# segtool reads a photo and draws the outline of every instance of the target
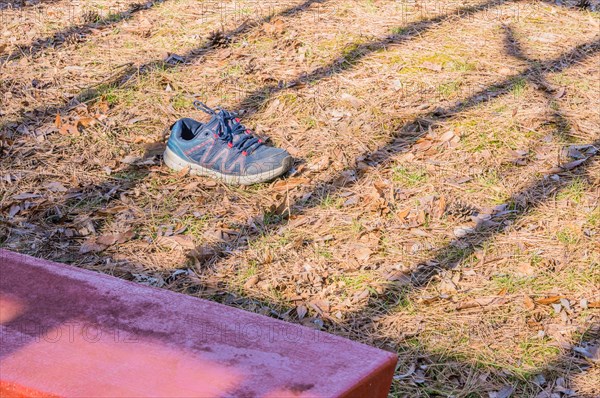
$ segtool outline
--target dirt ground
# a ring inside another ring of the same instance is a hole
[[[130,1],[0,0],[0,247],[203,298],[323,330],[398,353],[400,359],[390,397],[600,397],[600,160],[600,31],[600,7],[593,1],[585,8],[572,1],[295,0],[291,1],[197,0]],[[161,158],[168,126],[180,117],[205,118],[191,106],[194,98],[241,112],[245,124],[295,156],[295,167],[286,178],[267,184],[238,188],[168,170]]]

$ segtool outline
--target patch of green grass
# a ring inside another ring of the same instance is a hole
[[[238,270],[237,274],[240,279],[245,282],[247,280],[251,277],[257,274],[258,268],[258,263],[254,260],[249,260],[244,266],[239,269]]]
[[[467,72],[472,71],[476,69],[476,65],[467,61],[460,59],[456,59],[449,62],[445,65],[446,68],[452,71],[461,72]]]
[[[374,276],[368,272],[363,272],[359,273],[353,274],[340,275],[333,277],[334,281],[343,283],[345,287],[351,290],[358,290],[363,289],[370,283],[374,280]]]
[[[309,117],[311,116],[300,119],[300,122],[305,129],[311,129],[317,127],[317,120],[313,117]]]
[[[393,181],[397,182],[401,184],[405,187],[411,188],[425,184],[428,181],[429,175],[427,171],[424,168],[416,166],[406,166],[398,165],[393,168],[393,173],[392,177]]]
[[[276,224],[282,221],[285,217],[285,215],[278,214],[274,212],[266,211],[263,215],[263,223],[266,225],[271,225]]]
[[[459,92],[463,84],[459,81],[454,81],[450,82],[441,84],[437,87],[437,90],[439,95],[442,99],[446,99],[450,98],[455,94]]]
[[[413,302],[408,297],[404,296],[402,296],[397,302],[397,303],[394,309],[395,312],[400,312],[408,314],[416,314],[417,312]]]
[[[591,226],[592,227],[596,228],[600,227],[600,207],[596,207],[595,209],[591,211],[591,213],[587,216],[586,220],[586,224]]]
[[[494,286],[494,291],[499,291],[504,289],[511,294],[519,291],[530,284],[530,278],[522,278],[511,275],[504,274],[500,275],[493,276],[491,280]]]
[[[212,218],[206,214],[199,217],[193,216],[186,216],[181,219],[182,223],[186,226],[186,235],[189,235],[199,239],[203,236],[207,222]]]
[[[298,100],[298,96],[294,93],[282,93],[278,98],[281,103],[288,106],[295,104]]]
[[[333,253],[325,246],[316,245],[314,249],[315,254],[320,257],[322,257],[328,260],[330,260],[334,258]]]
[[[512,85],[510,90],[512,94],[515,98],[519,98],[522,97],[525,91],[527,85],[527,81],[526,79],[522,77],[518,77],[518,78],[513,79]]]
[[[463,262],[470,257],[474,252],[468,248],[464,248],[452,245],[445,249],[443,253],[443,258],[440,258],[441,263],[450,264],[458,262]]]
[[[447,63],[453,62],[453,58],[447,53],[433,53],[435,54],[431,54],[420,57],[416,60],[417,65],[420,65],[426,62],[443,66]]]
[[[351,226],[351,230],[353,234],[359,234],[364,228],[363,224],[361,223],[359,219],[353,219],[352,222]]]
[[[557,346],[550,345],[550,342],[542,339],[527,339],[519,342],[519,347],[521,352],[519,357],[521,364],[527,367],[532,368],[539,366],[550,358],[554,358],[560,354],[560,350]]]
[[[242,66],[235,64],[237,65],[232,65],[226,68],[222,71],[222,76],[223,78],[230,77],[239,77],[245,74],[244,70]]]
[[[404,27],[395,27],[390,30],[391,34],[396,35],[401,35],[406,33],[407,31],[408,30]]]
[[[190,109],[192,106],[192,100],[189,98],[181,94],[177,94],[172,100],[172,105],[175,110],[179,110]]]
[[[557,198],[559,200],[568,200],[572,201],[576,203],[580,203],[583,198],[588,187],[586,181],[580,178],[575,178],[565,187],[558,193]]]
[[[362,56],[364,51],[363,45],[359,42],[355,42],[348,45],[342,50],[340,58],[344,58],[347,63],[352,64],[356,63]]]
[[[320,202],[318,206],[324,209],[340,208],[342,203],[343,198],[337,198],[328,193]]]
[[[573,227],[565,227],[560,230],[556,232],[556,237],[560,243],[568,246],[577,244],[580,239],[580,233]]]
[[[465,119],[451,124],[454,128],[462,132],[462,138],[460,144],[465,151],[475,153],[485,150],[492,150],[502,148],[506,146],[506,142],[510,141],[514,141],[512,137],[521,135],[508,128],[503,130],[503,126],[499,126],[488,120],[482,119]],[[517,145],[513,142],[508,146],[511,147]]]
[[[481,185],[486,188],[495,188],[499,185],[501,180],[497,170],[487,170],[477,176],[477,182]]]

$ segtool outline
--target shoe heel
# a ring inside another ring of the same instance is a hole
[[[165,164],[170,168],[176,171],[179,171],[183,169],[188,166],[187,162],[178,157],[168,146],[163,155],[163,159]]]

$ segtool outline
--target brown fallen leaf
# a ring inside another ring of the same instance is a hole
[[[190,170],[190,166],[187,166],[179,171],[175,174],[175,178],[179,179],[182,178],[187,175]]]
[[[84,128],[86,128],[94,125],[97,121],[95,118],[89,117],[82,117],[76,121],[76,123]]]
[[[283,20],[279,19],[278,19],[271,23],[264,23],[262,27],[263,31],[268,34],[272,35],[276,34],[279,34],[283,32],[285,28],[285,24]]]
[[[160,246],[172,249],[184,250],[186,249],[191,250],[195,248],[195,245],[193,241],[189,236],[181,235],[177,235],[173,236],[161,236],[157,238],[155,242]]]
[[[52,182],[45,184],[43,187],[53,192],[66,192],[67,190],[62,183],[58,182]]]
[[[67,135],[78,136],[80,135],[79,131],[75,125],[69,124],[65,124],[63,123],[61,127],[59,129],[59,133],[62,135]]]
[[[132,239],[135,234],[133,230],[129,230],[123,233],[111,234],[106,234],[101,236],[96,239],[96,243],[106,246],[110,246],[116,244],[120,244],[124,243],[129,240]]]
[[[459,303],[456,307],[456,310],[462,310],[472,308],[483,307],[491,304],[495,302],[498,298],[496,297],[482,297],[472,300],[471,300],[464,302]]]
[[[430,140],[421,139],[420,141],[419,139],[415,145],[413,145],[412,149],[417,152],[424,151],[428,150],[433,144],[434,143]]]
[[[107,246],[97,243],[95,239],[92,238],[81,245],[79,252],[80,254],[95,253],[101,252],[107,248]]]
[[[353,249],[353,254],[356,259],[360,261],[367,261],[370,257],[372,253],[372,250],[365,246],[358,245]]]
[[[364,101],[354,96],[347,93],[343,93],[341,96],[341,99],[350,103],[353,107],[358,108],[364,104]]]
[[[285,191],[290,190],[298,186],[308,184],[310,181],[310,179],[301,177],[293,177],[285,179],[279,180],[273,184],[273,189],[276,191]]]
[[[533,310],[535,307],[535,303],[533,299],[530,296],[526,295],[523,298],[523,305],[525,309],[529,310]]]
[[[61,114],[57,112],[54,123],[56,128],[59,129],[62,127],[62,120],[60,115]]]
[[[397,218],[403,221],[403,219],[404,221],[409,214],[410,214],[411,210],[411,208],[407,208],[397,213]]]
[[[438,139],[438,141],[443,142],[447,142],[453,139],[455,135],[454,131],[450,130],[445,133],[441,135]]]
[[[542,305],[553,304],[558,302],[562,298],[567,298],[564,296],[552,296],[548,297],[539,299],[536,299],[535,302]]]
[[[588,304],[588,308],[600,308],[600,301],[597,301],[593,302],[589,302]]]
[[[259,282],[259,278],[257,275],[253,275],[244,283],[244,287],[245,289],[249,289],[251,288]]]
[[[116,243],[118,239],[116,235],[114,234],[109,234],[107,235],[103,235],[97,238],[96,241],[98,244],[106,246],[110,246]]]

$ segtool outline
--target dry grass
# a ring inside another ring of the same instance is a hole
[[[71,3],[59,0],[1,10],[5,22],[0,29],[0,246],[10,249],[209,299],[324,330],[397,352],[401,356],[391,396],[492,396],[509,385],[517,396],[598,396],[598,363],[584,356],[586,347],[600,345],[599,310],[589,305],[600,302],[600,164],[594,154],[600,144],[599,13],[545,2],[423,3],[389,1],[291,1],[260,9],[254,1],[224,3],[219,11],[191,0],[169,0],[137,6],[132,1],[119,4],[117,13],[106,11],[115,3],[99,1],[76,10],[73,19],[57,12]],[[284,181],[242,188],[172,173],[160,161],[164,129],[180,116],[202,117],[191,108],[191,97],[245,111],[245,122],[297,157],[293,175]],[[97,237],[134,231],[134,235],[106,248],[97,244]],[[218,48],[206,40],[214,29],[223,29],[227,38]],[[546,298],[563,297],[554,307]],[[575,167],[571,162],[580,158],[589,158]]]

